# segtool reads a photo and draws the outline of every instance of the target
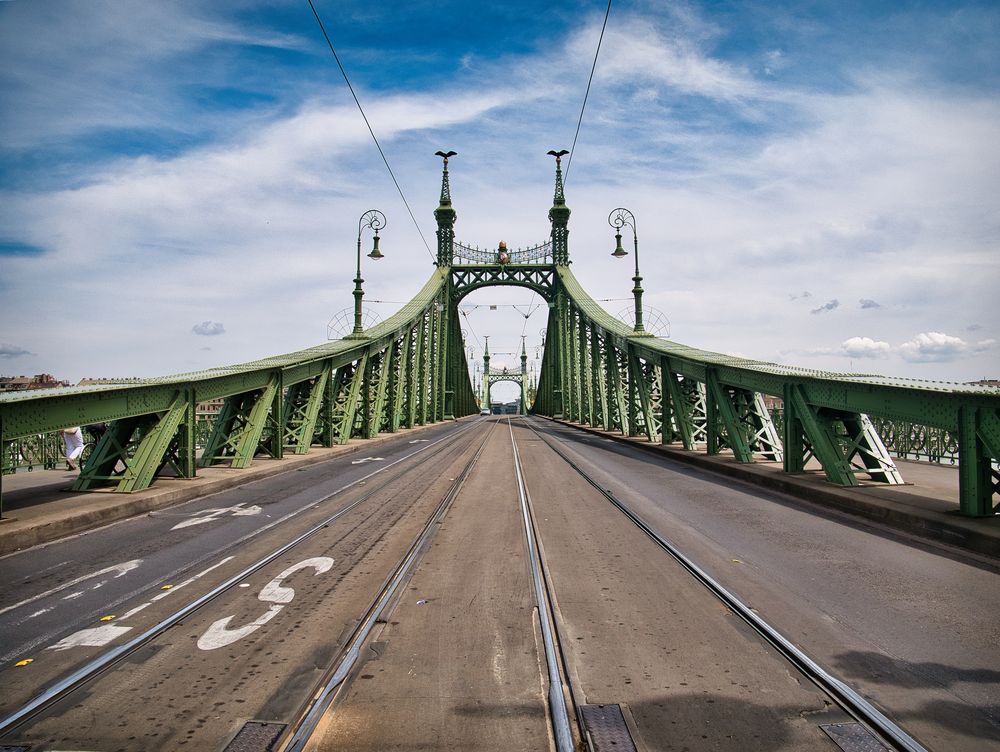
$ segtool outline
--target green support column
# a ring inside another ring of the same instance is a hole
[[[551,402],[550,409],[552,417],[560,419],[564,417],[563,369],[560,316],[559,311],[561,293],[558,293],[549,312],[549,318],[547,344],[548,354],[554,356],[545,358],[548,365],[547,381],[550,386],[550,396]]]
[[[714,369],[707,369],[707,381],[706,385],[710,409],[709,420],[710,432],[710,443],[715,449],[709,453],[718,453],[720,442],[717,426],[719,417],[725,429],[727,442],[737,461],[744,463],[753,463],[753,454],[742,423],[739,418],[727,387],[720,383]],[[713,410],[717,413],[717,418],[712,417]],[[712,426],[716,426],[714,432]]]
[[[594,407],[594,393],[592,379],[592,359],[589,349],[590,335],[589,337],[590,325],[581,315],[579,330],[579,349],[581,354],[579,367],[581,384],[581,397],[582,401],[581,408],[582,422],[591,426],[595,426]]]
[[[786,384],[783,395],[783,409],[784,413],[783,438],[784,451],[783,458],[783,468],[786,473],[804,473],[805,457],[805,437],[803,425],[796,408],[794,396],[795,386]]]
[[[266,450],[274,459],[282,459],[284,451],[284,439],[286,428],[286,417],[283,405],[284,401],[283,374],[279,371],[276,375],[277,382],[270,411],[265,418],[266,424],[269,424],[272,430],[268,439]]]
[[[166,454],[188,409],[187,395],[181,391],[166,412],[155,417],[148,423],[148,429],[144,434],[134,454],[129,460],[116,490],[123,493],[129,493],[143,490],[149,487],[163,463]],[[81,484],[82,476],[74,486],[74,491]]]
[[[991,456],[1000,458],[1000,420],[993,410],[964,407],[959,410],[958,421],[960,511],[963,516],[986,517],[995,515],[994,495],[997,491],[994,472],[991,465]]]
[[[370,360],[374,366],[370,377],[372,381],[371,386],[372,390],[369,415],[367,421],[365,438],[374,438],[382,431],[386,421],[385,413],[388,396],[389,375],[392,359],[392,346]]]
[[[579,386],[579,363],[576,345],[578,340],[576,329],[576,316],[575,307],[567,301],[564,320],[564,337],[567,368],[566,373],[567,378],[565,387],[568,399],[567,412],[569,419],[574,422],[581,423],[582,419],[580,411]]]
[[[422,408],[425,403],[423,396],[425,385],[425,372],[424,368],[425,352],[426,314],[423,314],[418,320],[417,326],[414,332],[414,340],[413,371],[410,388],[408,427],[412,428],[419,424],[423,424]]]
[[[706,441],[707,445],[706,450],[708,455],[715,455],[719,453],[721,447],[720,426],[720,419],[715,390],[711,388],[711,369],[706,369],[706,386],[705,393],[706,415]]]
[[[811,407],[806,400],[801,387],[792,385],[786,391],[790,398],[786,405],[791,404],[795,417],[800,423],[814,455],[820,462],[829,481],[842,486],[857,486],[858,481],[850,464],[844,456],[837,444],[830,420]],[[789,445],[787,454],[792,454],[792,445]]]
[[[329,448],[336,444],[334,419],[337,385],[336,380],[338,369],[334,369],[331,360],[324,369],[327,376],[322,403],[320,418],[322,422],[322,446]]]
[[[322,373],[314,379],[305,383],[306,398],[300,414],[297,417],[297,425],[287,434],[290,440],[287,445],[297,456],[307,453],[313,442],[319,417],[320,410],[327,393],[327,386],[329,382],[329,371],[324,369]]]
[[[196,474],[197,463],[196,456],[196,408],[197,402],[194,389],[185,390],[186,409],[184,417],[178,431],[177,467],[182,478],[194,478]]]
[[[630,345],[629,352],[630,374],[635,383],[635,390],[637,397],[637,405],[636,414],[642,416],[643,431],[650,442],[655,443],[659,441],[659,433],[655,413],[651,388],[651,383],[655,378],[655,369],[647,368],[649,364],[643,364],[638,355]],[[632,433],[637,436],[637,429]],[[653,370],[652,375],[647,370]]]
[[[591,328],[591,381],[595,394],[593,402],[594,408],[594,414],[591,425],[595,427],[599,426],[607,430],[608,426],[608,400],[607,383],[603,367],[602,358],[603,347],[600,334],[595,326]]]
[[[628,408],[625,395],[626,381],[618,351],[610,335],[605,336],[605,360],[609,399],[609,417],[606,430],[617,430],[627,436],[629,431],[628,418]]]
[[[390,422],[389,431],[393,433],[398,431],[404,420],[403,411],[406,405],[407,378],[412,376],[409,370],[409,357],[411,337],[410,332],[409,331],[395,344],[395,354],[392,371],[392,381],[390,385],[391,391]]]
[[[695,448],[695,428],[690,404],[681,389],[676,372],[668,358],[664,358],[662,365],[662,377],[664,384],[662,392],[664,405],[669,404],[669,410],[672,416],[674,425],[681,439],[684,448],[692,452]],[[668,433],[667,414],[667,408],[664,407],[662,424],[663,428],[662,435],[665,442]]]

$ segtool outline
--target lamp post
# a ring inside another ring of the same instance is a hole
[[[357,260],[354,295],[355,300],[354,327],[351,338],[363,338],[362,317],[362,299],[364,294],[362,284],[364,280],[361,276],[361,244],[362,232],[365,227],[374,230],[373,249],[367,256],[375,260],[383,259],[383,255],[379,249],[379,230],[386,225],[386,219],[383,213],[376,209],[366,211],[360,218],[357,239]]]
[[[616,247],[611,255],[619,259],[629,254],[623,247],[621,240],[621,228],[628,225],[632,230],[634,244],[635,266],[634,284],[633,291],[635,306],[634,318],[635,318],[634,330],[635,334],[645,334],[642,318],[642,305],[641,300],[642,292],[638,258],[638,246],[635,217],[632,212],[625,208],[616,208],[609,214],[608,223],[616,229]]]

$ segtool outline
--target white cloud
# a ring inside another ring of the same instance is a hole
[[[991,349],[996,342],[990,338],[973,344],[966,342],[960,338],[939,332],[932,331],[919,334],[913,339],[902,344],[899,348],[900,355],[908,362],[945,362],[955,360],[970,352],[981,352]]]
[[[841,343],[841,350],[844,356],[852,358],[884,358],[888,356],[891,350],[890,343],[883,341],[876,341],[868,337],[853,337]]]
[[[219,322],[215,322],[210,320],[206,320],[192,327],[192,332],[201,336],[217,336],[225,333],[225,328],[223,324]]]

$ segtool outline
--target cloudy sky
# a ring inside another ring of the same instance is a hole
[[[603,1],[566,0],[543,11],[527,0],[383,3],[314,0],[416,219],[411,222],[306,1],[165,2],[17,0],[0,5],[0,375],[50,373],[60,378],[162,375],[239,362],[322,343],[331,320],[350,306],[358,217],[373,206],[387,214],[382,262],[363,267],[370,312],[384,319],[419,290],[431,271],[440,164],[436,149],[454,149],[451,174],[459,240],[472,245],[524,247],[547,239],[553,168],[548,149],[570,148],[605,13]],[[615,260],[608,212],[625,205],[637,216],[645,300],[674,341],[713,350],[806,367],[953,381],[1000,377],[1000,10],[995,2],[649,2],[621,0],[613,5],[567,184],[572,270],[613,315],[630,308],[632,260]],[[487,334],[497,363],[516,364],[522,332],[533,360],[546,313],[526,289],[493,287],[465,299],[461,323],[477,360]]]

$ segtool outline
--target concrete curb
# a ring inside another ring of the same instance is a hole
[[[975,519],[958,516],[957,503],[954,512],[940,512],[907,505],[904,501],[893,501],[864,495],[866,487],[847,489],[806,480],[799,476],[767,470],[678,448],[655,444],[588,426],[557,419],[546,418],[553,422],[639,449],[643,451],[767,489],[777,491],[800,500],[870,520],[918,537],[960,548],[974,554],[1000,560],[1000,518]]]
[[[265,460],[242,470],[226,468],[205,468],[193,479],[161,478],[149,489],[128,495],[105,491],[78,492],[44,505],[50,508],[45,513],[28,520],[19,520],[16,516],[9,516],[0,521],[0,556],[92,530],[107,524],[165,508],[346,455],[380,446],[392,440],[443,424],[439,422],[380,435],[374,438],[328,448],[315,448],[307,455],[289,455],[280,460]],[[87,508],[71,508],[72,503]]]

